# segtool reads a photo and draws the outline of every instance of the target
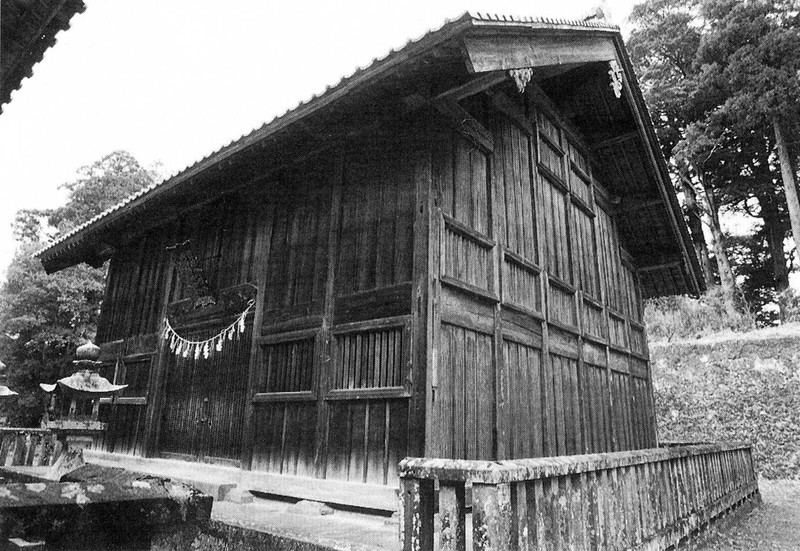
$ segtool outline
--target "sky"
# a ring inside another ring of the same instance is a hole
[[[24,208],[53,208],[66,201],[62,184],[74,179],[76,170],[117,149],[129,150],[145,167],[160,163],[165,176],[181,169],[283,112],[385,53],[467,11],[580,19],[600,4],[601,0],[497,0],[478,2],[471,0],[408,0],[392,3],[359,0],[274,2],[237,0],[85,0],[87,11],[74,17],[69,31],[59,33],[56,45],[48,51],[0,114],[0,274],[2,279],[16,247],[10,226],[17,211]],[[603,3],[611,21],[622,26],[636,0],[607,0]]]

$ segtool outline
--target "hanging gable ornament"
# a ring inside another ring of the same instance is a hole
[[[216,294],[211,287],[201,264],[199,260],[192,250],[189,239],[185,241],[168,247],[167,250],[174,251],[176,256],[175,259],[177,275],[186,290],[186,294],[194,301],[194,309],[216,304],[217,300]]]
[[[531,80],[533,75],[533,68],[528,67],[528,68],[513,69],[509,70],[509,76],[515,80],[518,91],[523,94],[527,85]]]
[[[616,61],[612,59],[609,63],[609,68],[608,73],[611,80],[610,86],[613,90],[616,97],[621,99],[623,87],[623,72]]]

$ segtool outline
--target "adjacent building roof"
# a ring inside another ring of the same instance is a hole
[[[77,13],[81,13],[86,9],[83,0],[0,0],[0,113],[3,105],[9,102],[11,93],[19,88],[23,79],[32,75],[33,66],[42,59],[46,50],[55,44],[57,32],[70,28],[70,19]]]
[[[611,166],[603,181],[623,197],[629,193],[638,201],[643,197],[644,187],[649,195],[642,205],[661,222],[641,244],[640,267],[658,274],[648,282],[647,295],[699,292],[702,285],[698,263],[662,156],[618,28],[602,21],[576,21],[529,17],[522,18],[467,12],[461,16],[359,69],[318,95],[235,140],[173,175],[142,190],[57,239],[37,255],[49,272],[84,261],[95,265],[110,254],[111,235],[159,204],[199,186],[199,182],[214,166],[221,171],[242,159],[246,152],[256,149],[269,150],[309,127],[319,128],[330,122],[334,112],[341,113],[368,92],[374,95],[389,88],[389,82],[397,87],[399,76],[435,64],[434,58],[465,55],[460,45],[470,39],[494,41],[494,37],[543,37],[518,63],[520,67],[551,64],[562,66],[549,81],[556,95],[563,96],[565,103],[559,106],[571,110],[580,126],[585,124],[591,146],[596,141],[600,164],[630,153],[631,146],[638,151],[624,166]],[[587,89],[558,95],[559,79],[584,76],[575,71],[588,70],[587,76],[597,77],[597,70],[607,71],[608,66],[598,69],[594,45],[598,39],[612,46],[632,95],[625,108],[609,104],[595,110],[610,120],[594,120],[597,114],[586,110],[586,94],[592,104],[598,91]],[[473,72],[516,68],[514,62],[497,65],[490,56],[471,60]],[[222,179],[218,177],[212,187],[202,188],[211,193],[224,191]],[[548,49],[552,43],[557,46],[539,61],[537,48]],[[670,254],[648,255],[650,251],[662,249]],[[629,129],[639,119],[639,133]],[[636,209],[640,204],[631,202],[625,208]],[[580,47],[579,41],[595,40]],[[639,230],[632,228],[631,235],[636,235]]]

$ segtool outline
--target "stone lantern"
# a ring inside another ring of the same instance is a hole
[[[70,449],[82,449],[92,444],[96,436],[107,428],[107,424],[99,420],[99,412],[100,398],[116,396],[128,385],[115,385],[100,375],[97,370],[102,362],[98,361],[101,349],[89,341],[76,349],[76,358],[73,362],[78,369],[71,375],[58,380],[55,384],[40,384],[41,388],[51,395],[49,407],[42,421],[42,427],[55,431]]]

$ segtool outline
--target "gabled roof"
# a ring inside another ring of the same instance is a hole
[[[4,104],[9,102],[11,93],[19,88],[23,79],[32,76],[32,67],[42,59],[46,50],[55,44],[58,32],[69,28],[71,18],[77,13],[81,13],[86,9],[83,0],[2,0],[0,11],[0,113]]]
[[[270,147],[284,139],[296,127],[301,127],[323,113],[330,113],[367,90],[376,89],[394,74],[412,65],[438,48],[476,36],[483,37],[496,35],[557,36],[568,45],[572,37],[602,37],[613,44],[622,60],[626,77],[637,95],[635,108],[644,109],[644,105],[622,42],[618,27],[601,21],[575,21],[547,18],[503,16],[469,12],[411,41],[342,79],[338,83],[281,115],[222,147],[169,177],[142,190],[69,232],[60,236],[49,246],[36,254],[47,270],[52,271],[83,261],[98,263],[108,247],[92,244],[98,237],[125,225],[125,221],[152,207],[156,199],[188,189],[194,179],[201,178],[212,167],[222,168],[234,162],[234,158],[256,147]],[[660,166],[652,168],[661,173],[665,188],[662,197],[671,228],[682,252],[678,274],[683,282],[660,291],[696,292],[702,284],[697,276],[699,268],[688,252],[692,248],[662,157]],[[661,155],[645,111],[649,133],[645,140]],[[558,61],[568,68],[575,66],[575,55]],[[533,64],[529,55],[521,67]]]

